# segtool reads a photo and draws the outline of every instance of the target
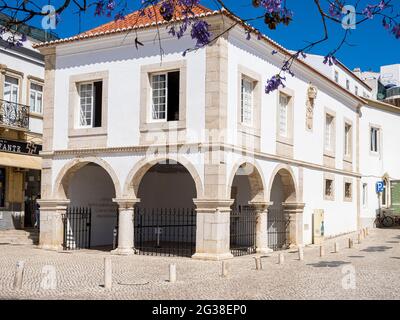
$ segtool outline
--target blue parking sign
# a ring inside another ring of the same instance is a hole
[[[378,193],[382,193],[384,190],[384,182],[382,181],[378,181],[376,184],[376,192]]]

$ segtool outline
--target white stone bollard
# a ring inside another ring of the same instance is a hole
[[[338,253],[339,251],[339,244],[340,243],[336,242],[334,244],[334,253]]]
[[[320,257],[323,257],[325,254],[325,250],[323,245],[320,245]]]
[[[229,272],[228,263],[227,261],[222,261],[222,272],[221,276],[223,277],[227,277]]]
[[[359,232],[358,237],[358,244],[361,244],[362,238],[361,234]]]
[[[350,237],[348,240],[348,244],[349,248],[353,248],[353,241]]]
[[[16,290],[20,290],[22,288],[24,269],[24,261],[18,261],[16,265],[15,277],[14,278],[13,288]]]
[[[111,258],[109,257],[105,257],[104,260],[104,288],[107,289],[111,289],[112,287],[112,265]]]
[[[256,266],[256,270],[261,270],[262,268],[262,264],[261,257],[254,257]]]
[[[169,282],[173,283],[176,282],[176,265],[174,264],[170,264],[169,267]]]
[[[369,234],[369,228],[367,227],[365,228],[366,232],[367,237]]]
[[[300,261],[304,260],[304,251],[303,247],[299,247],[298,250],[298,257]]]
[[[284,254],[282,253],[280,253],[278,258],[278,262],[279,264],[283,264],[284,262]]]

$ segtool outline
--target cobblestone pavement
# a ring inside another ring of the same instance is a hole
[[[354,240],[354,248],[348,249],[348,237],[356,238],[356,234],[347,235],[325,241],[325,256],[319,258],[319,246],[308,246],[304,248],[304,260],[299,262],[297,250],[284,250],[285,260],[283,265],[278,264],[278,252],[262,257],[263,269],[259,271],[255,270],[254,255],[235,258],[229,261],[229,276],[221,278],[221,262],[199,261],[187,258],[179,258],[140,256],[120,257],[104,252],[92,250],[78,251],[71,253],[45,251],[32,246],[0,245],[0,299],[7,299],[398,299],[400,295],[400,229],[374,229],[360,245]],[[111,256],[113,268],[113,288],[107,291],[103,286],[103,262],[105,256]],[[17,260],[25,260],[25,269],[22,290],[13,290],[13,279]],[[43,267],[47,265],[54,266],[56,271],[56,289],[45,289]],[[177,265],[177,283],[168,283],[168,266],[171,262]],[[340,253],[333,253],[334,241],[340,244]],[[355,289],[351,272],[355,272]]]

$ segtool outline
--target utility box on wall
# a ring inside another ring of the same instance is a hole
[[[313,231],[313,235],[312,240],[313,244],[320,244],[323,242],[324,238],[324,210],[322,209],[314,209],[314,211],[312,217]]]

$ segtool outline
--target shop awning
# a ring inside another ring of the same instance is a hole
[[[0,165],[5,166],[15,167],[22,168],[40,170],[42,169],[42,161],[41,157],[35,156],[23,155],[10,153],[0,152]]]

